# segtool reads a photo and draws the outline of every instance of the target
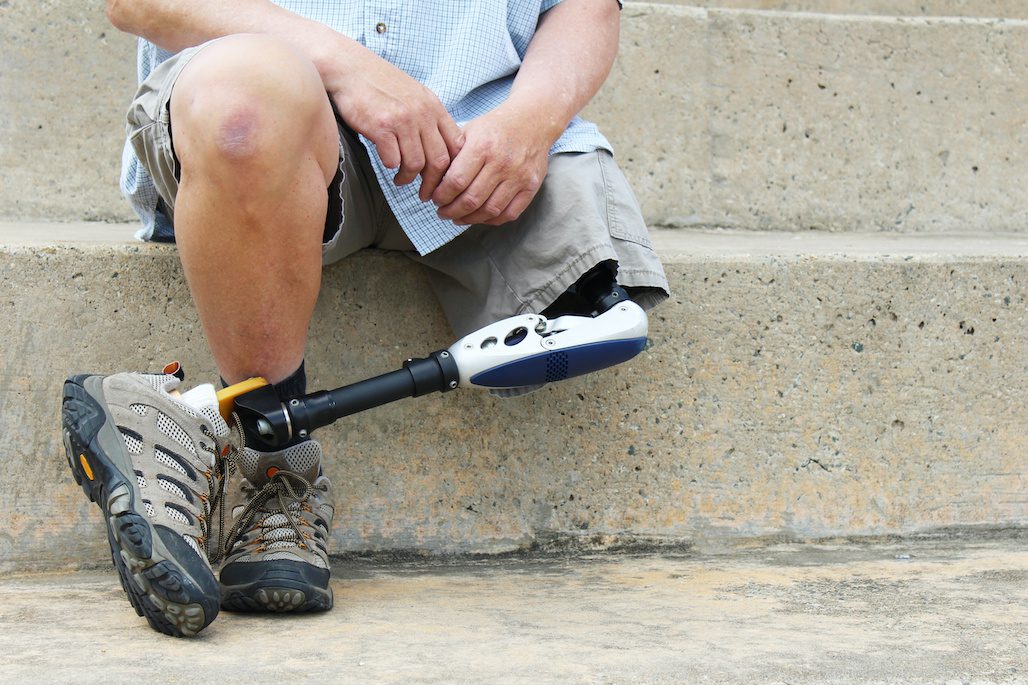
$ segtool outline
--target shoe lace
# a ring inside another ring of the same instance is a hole
[[[236,469],[236,455],[241,454],[245,446],[245,438],[238,415],[234,413],[229,436],[218,438],[206,424],[201,426],[201,430],[213,443],[200,445],[213,455],[213,467],[203,472],[212,496],[208,497],[200,496],[204,506],[204,515],[201,521],[202,543],[211,565],[217,564],[223,557],[226,549],[225,540],[225,528],[226,484]],[[218,513],[218,537],[216,547],[211,549],[211,519],[216,509]]]
[[[294,509],[301,510],[313,493],[314,488],[310,482],[298,473],[280,469],[259,490],[253,488],[251,498],[245,506],[226,537],[223,550],[226,555],[238,541],[245,531],[249,530],[257,513],[263,510],[269,501],[276,500],[278,507],[276,513],[280,512],[286,517],[288,525],[296,535],[296,545],[304,550],[310,548],[305,541],[309,536],[301,530],[300,523],[305,523],[298,513],[294,515]],[[298,503],[299,507],[291,506]]]

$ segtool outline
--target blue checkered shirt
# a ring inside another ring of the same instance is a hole
[[[431,89],[458,123],[468,122],[492,110],[507,98],[541,14],[561,0],[439,0],[432,2],[373,0],[279,0],[275,3],[297,14],[319,21],[361,43]],[[418,252],[424,255],[443,245],[465,229],[437,216],[434,204],[418,199],[418,181],[397,188],[391,181],[396,172],[385,167],[370,140],[360,136],[389,205]],[[173,227],[158,207],[158,198],[153,182],[127,143],[123,156],[121,186],[144,225],[136,236],[148,240],[173,240]],[[549,153],[610,150],[610,145],[594,124],[575,117]],[[144,40],[138,42],[138,75],[141,82],[171,54]]]

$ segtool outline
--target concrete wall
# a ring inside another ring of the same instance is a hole
[[[701,9],[665,4],[629,3],[623,14],[622,52],[610,80],[588,112],[612,138],[651,224],[769,230],[891,231],[1024,231],[1028,220],[1028,90],[1028,22],[1014,20],[910,18]],[[11,0],[0,9],[0,219],[132,220],[131,212],[118,196],[116,181],[121,148],[122,114],[134,88],[133,40],[107,26],[99,5]],[[990,4],[1010,15],[1022,3]],[[956,1],[916,6],[970,8]]]
[[[937,20],[747,12],[636,4],[625,8],[621,53],[610,80],[588,111],[606,127],[651,222],[668,225],[770,230],[1023,231],[1028,223],[1028,123],[1028,23],[993,20]]]
[[[652,348],[633,363],[505,403],[468,392],[404,402],[339,423],[322,433],[338,492],[335,550],[505,551],[535,544],[688,544],[695,540],[902,534],[948,526],[1024,526],[1028,303],[1028,21],[774,12],[628,3],[623,14],[622,51],[609,82],[588,111],[607,131],[652,223],[678,227],[655,234],[676,295],[651,316]],[[102,564],[107,554],[97,513],[70,480],[58,432],[61,380],[71,372],[158,368],[172,356],[183,359],[194,383],[216,378],[173,248],[129,243],[130,225],[29,223],[25,220],[131,220],[116,187],[124,108],[134,88],[133,39],[109,29],[98,5],[0,0],[0,217],[19,221],[0,230],[0,457],[9,469],[0,486],[0,571]],[[449,344],[450,335],[419,271],[396,256],[368,251],[327,271],[308,357],[312,387],[334,386],[395,368],[403,359]],[[925,1],[916,6],[962,12],[970,3]],[[996,14],[1018,9],[995,1]]]
[[[0,3],[0,217],[63,220],[131,220],[135,217],[120,196],[117,183],[124,132],[124,114],[135,85],[134,39],[110,26],[103,14],[103,3],[62,0],[11,0]]]
[[[427,552],[499,552],[555,540],[603,546],[644,542],[672,545],[773,536],[801,537],[902,534],[950,526],[1024,525],[1028,411],[1022,397],[1028,382],[1028,238],[827,236],[814,243],[808,234],[712,234],[666,230],[656,235],[676,296],[652,314],[649,350],[627,365],[552,386],[520,400],[500,401],[472,391],[408,400],[343,420],[320,433],[337,491],[336,551],[415,549]],[[173,248],[138,244],[59,244],[36,237],[27,242],[0,231],[0,425],[0,456],[8,471],[0,483],[0,570],[102,563],[107,553],[98,513],[70,478],[59,433],[61,382],[68,373],[158,368],[173,357],[182,360],[193,383],[216,379]],[[364,379],[453,342],[418,270],[398,256],[366,251],[327,270],[307,358],[312,390]]]

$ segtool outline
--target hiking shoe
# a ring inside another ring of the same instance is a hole
[[[63,432],[69,467],[86,494],[103,511],[113,560],[130,603],[154,630],[174,636],[193,636],[214,620],[219,610],[219,587],[206,555],[212,515],[222,492],[220,451],[227,446],[230,430],[218,412],[217,396],[212,385],[202,385],[176,397],[171,394],[180,384],[180,376],[168,374],[124,373],[108,376],[74,375],[64,383],[62,416]],[[177,364],[164,370],[177,372]]]
[[[321,472],[321,446],[315,440],[309,440],[276,452],[261,452],[247,448],[234,457],[241,476],[230,488],[231,528],[226,539],[225,563],[221,570],[222,607],[227,610],[250,612],[301,612],[329,610],[333,604],[327,546],[334,510],[331,501],[331,482]]]

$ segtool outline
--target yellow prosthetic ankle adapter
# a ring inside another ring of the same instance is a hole
[[[238,397],[251,391],[269,384],[267,380],[261,377],[255,377],[229,386],[217,392],[217,396],[219,404],[219,412],[226,421],[232,423],[232,415],[235,408],[235,402]]]

